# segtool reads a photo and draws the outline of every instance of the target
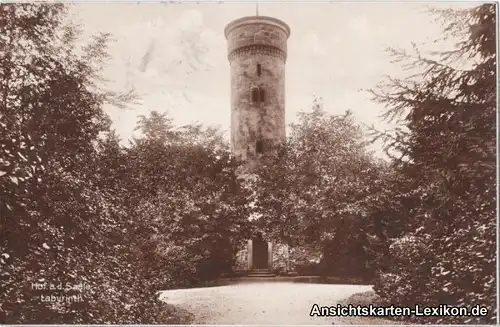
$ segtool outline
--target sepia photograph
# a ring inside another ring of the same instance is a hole
[[[205,1],[165,2],[0,2],[0,324],[15,325],[348,325],[499,325],[498,309],[497,88],[497,2],[274,1]]]

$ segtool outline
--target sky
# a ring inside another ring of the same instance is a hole
[[[107,106],[106,110],[113,121],[113,126],[125,142],[131,137],[139,115],[148,115],[150,111],[166,112],[179,125],[200,122],[206,125],[218,125],[229,138],[230,120],[230,75],[224,27],[232,20],[245,16],[255,15],[256,5],[249,3],[197,4],[135,4],[102,3],[98,4],[73,4],[71,11],[72,17],[84,26],[83,42],[92,35],[101,32],[111,33],[113,40],[109,48],[111,59],[102,74],[109,82],[108,87],[116,91],[135,90],[140,96],[140,102],[127,110]],[[401,77],[408,74],[395,64],[384,50],[387,46],[409,49],[412,43],[420,44],[429,42],[442,36],[442,29],[427,11],[428,5],[436,7],[438,3],[340,3],[278,4],[260,3],[259,15],[276,17],[287,23],[291,29],[286,67],[286,123],[294,122],[299,111],[310,110],[315,97],[323,97],[325,110],[332,114],[341,114],[350,109],[360,124],[373,125],[379,130],[390,129],[395,125],[383,121],[380,116],[384,109],[381,105],[373,102],[365,90],[375,87],[386,75]],[[440,3],[440,7],[472,6],[466,3]],[[374,145],[376,153],[381,153],[380,145]],[[440,49],[437,44],[432,49]]]

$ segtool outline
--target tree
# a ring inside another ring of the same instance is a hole
[[[421,73],[404,80],[391,78],[377,90],[372,91],[375,99],[388,107],[387,117],[400,118],[407,130],[392,137],[392,148],[396,148],[403,156],[394,162],[409,184],[402,214],[408,215],[412,222],[391,247],[391,262],[385,274],[395,276],[394,281],[380,280],[378,291],[386,300],[403,304],[419,303],[433,305],[437,304],[466,305],[477,303],[489,308],[489,317],[475,318],[439,318],[436,322],[462,322],[485,323],[494,321],[496,304],[495,291],[495,174],[496,56],[495,41],[496,7],[488,4],[478,6],[469,10],[440,12],[447,34],[463,38],[456,48],[433,57],[424,56],[416,48],[414,56],[401,51],[391,50],[398,60],[404,60],[411,69],[419,69]]]
[[[127,100],[127,95],[112,94],[101,89],[98,74],[107,57],[105,52],[108,35],[98,35],[81,53],[74,47],[79,31],[73,26],[63,25],[67,8],[58,4],[48,5],[8,4],[0,6],[0,136],[0,191],[1,201],[0,249],[2,272],[0,284],[4,301],[0,307],[1,321],[9,323],[151,323],[174,321],[162,312],[154,290],[144,282],[143,271],[131,265],[137,260],[135,254],[123,238],[115,237],[122,231],[125,222],[120,190],[121,184],[115,180],[121,173],[120,164],[112,160],[113,156],[121,157],[114,136],[102,140],[101,134],[109,132],[109,120],[102,109],[104,102],[119,104],[121,100]],[[42,296],[68,296],[82,296],[69,301],[46,301]],[[74,288],[69,285],[86,285],[83,290]],[[51,289],[50,285],[61,285],[64,289]],[[46,286],[37,288],[35,282]]]
[[[141,236],[137,239],[138,246],[144,249],[144,255],[154,254],[155,260],[148,260],[156,266],[150,269],[161,284],[170,287],[191,284],[201,280],[215,278],[222,272],[227,273],[232,269],[233,251],[248,235],[248,191],[237,179],[235,173],[237,164],[230,154],[218,130],[204,127],[198,124],[176,127],[167,116],[153,111],[149,117],[142,117],[137,127],[143,132],[143,136],[135,140],[127,151],[128,187],[131,191],[129,208],[135,217],[140,217],[140,224],[135,224],[132,233]],[[169,276],[166,281],[161,281],[166,272],[170,272],[179,278]],[[174,260],[173,253],[182,256],[183,260]]]
[[[284,144],[277,148],[273,156],[256,171],[255,185],[257,197],[257,211],[261,218],[256,222],[276,240],[293,247],[304,245],[314,245],[317,251],[323,254],[323,263],[326,267],[325,273],[345,274],[364,273],[365,269],[364,247],[367,241],[362,226],[366,225],[369,218],[364,203],[367,197],[375,191],[379,168],[367,150],[361,129],[356,125],[350,112],[340,116],[329,116],[322,107],[321,100],[315,100],[312,112],[304,112],[299,115],[299,123],[291,126],[291,135]],[[347,262],[354,252],[358,259],[357,266]],[[352,267],[347,271],[333,271],[334,267]],[[339,249],[344,249],[346,253],[341,253]],[[345,265],[337,264],[343,260]]]

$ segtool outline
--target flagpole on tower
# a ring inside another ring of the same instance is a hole
[[[259,16],[259,14],[258,1],[256,4],[256,16]]]

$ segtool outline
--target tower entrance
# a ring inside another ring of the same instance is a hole
[[[268,243],[261,237],[263,236],[258,236],[252,240],[253,246],[252,260],[253,262],[253,269],[269,269],[268,261],[269,263]]]

